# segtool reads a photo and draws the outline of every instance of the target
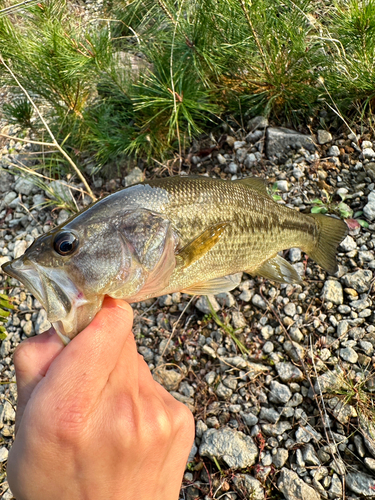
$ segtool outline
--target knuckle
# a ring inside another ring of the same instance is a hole
[[[52,417],[49,424],[52,429],[50,429],[58,441],[61,441],[67,443],[77,443],[83,438],[88,427],[88,421],[89,417],[88,412],[88,406],[82,402],[78,402],[73,399],[72,400],[68,399],[61,404],[56,406],[52,412]]]
[[[29,338],[18,345],[15,350],[13,356],[14,364],[17,371],[21,372],[25,370],[29,366],[30,360],[30,349],[32,349]]]

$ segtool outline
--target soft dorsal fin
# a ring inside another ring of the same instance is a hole
[[[268,195],[267,187],[266,182],[264,179],[256,177],[247,177],[247,178],[236,180],[232,182],[239,183],[245,185],[250,188],[259,192],[263,194]]]
[[[238,274],[230,275],[226,276],[212,279],[206,282],[199,283],[192,286],[187,289],[182,290],[182,292],[192,295],[213,295],[229,291],[237,287],[241,283],[242,273],[236,273]]]
[[[247,272],[255,277],[256,275],[264,277],[271,280],[283,283],[302,283],[301,278],[293,266],[283,258],[277,254],[276,256],[270,259],[265,262],[259,267],[253,270]]]
[[[186,268],[199,259],[218,243],[229,223],[227,222],[221,222],[211,226],[195,239],[186,245],[180,250],[176,252],[176,257],[183,259],[183,267]]]

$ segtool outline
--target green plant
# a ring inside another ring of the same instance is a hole
[[[10,310],[14,309],[15,308],[11,301],[11,299],[8,295],[1,293],[0,294],[0,340],[4,340],[7,336],[5,328],[1,323],[3,323],[7,322],[8,318],[11,315]]]
[[[235,330],[230,326],[228,322],[224,323],[222,322],[217,314],[214,309],[210,301],[208,296],[206,296],[206,298],[212,317],[216,324],[224,330],[233,340],[236,344],[240,350],[242,354],[248,354],[248,350],[244,345],[237,337],[235,334],[236,330]]]
[[[341,201],[333,201],[327,192],[325,201],[317,198],[317,199],[312,200],[312,204],[311,213],[319,213],[323,214],[330,213],[334,214],[345,220],[350,220],[354,219],[359,225],[365,228],[370,227],[367,221],[358,218],[363,214],[363,211],[358,211],[353,214],[353,210],[343,201],[346,199],[344,194],[339,194]]]
[[[4,104],[3,109],[4,114],[8,121],[13,123],[17,123],[24,127],[31,127],[31,119],[33,115],[33,108],[30,102],[26,98],[16,99],[13,103],[8,103]]]
[[[277,182],[275,182],[272,186],[272,187],[273,188],[269,189],[270,193],[270,195],[275,202],[282,200],[282,197],[278,194],[279,190]]]

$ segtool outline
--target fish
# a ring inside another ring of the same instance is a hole
[[[348,232],[345,221],[320,214],[305,214],[275,202],[268,193],[264,179],[253,177],[233,181],[229,181],[201,176],[177,176],[138,183],[102,198],[65,222],[36,239],[21,257],[2,266],[3,271],[23,283],[46,309],[48,319],[66,344],[88,325],[100,309],[105,296],[123,299],[129,303],[133,303],[175,292],[182,292],[195,295],[216,294],[232,290],[241,283],[242,272],[284,283],[301,283],[301,278],[293,266],[279,255],[281,251],[298,246],[330,274],[337,272],[336,249]]]

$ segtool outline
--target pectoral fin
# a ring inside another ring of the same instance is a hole
[[[264,262],[261,266],[256,269],[249,271],[249,274],[261,276],[271,280],[283,283],[302,283],[301,278],[293,266],[284,259],[278,255]]]
[[[217,244],[224,232],[226,227],[229,223],[225,222],[222,222],[217,224],[210,227],[194,240],[186,245],[180,250],[176,254],[176,256],[183,260],[183,267],[185,268],[189,266],[193,263],[198,260],[210,250],[213,246]]]
[[[184,293],[195,295],[213,295],[229,291],[235,288],[241,283],[242,273],[235,274],[213,279],[206,282],[198,283],[187,289],[181,291]]]

